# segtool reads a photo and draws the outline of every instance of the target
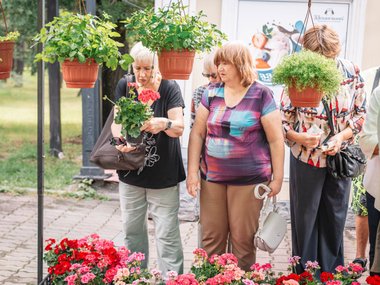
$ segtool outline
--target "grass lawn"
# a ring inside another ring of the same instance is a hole
[[[29,75],[29,71],[25,71],[23,88],[16,88],[12,79],[8,79],[6,83],[0,80],[0,191],[14,190],[19,191],[26,188],[37,188],[37,77]],[[49,156],[49,109],[48,86],[45,85],[45,152],[46,156],[44,164],[45,170],[44,178],[45,189],[62,190],[71,183],[74,175],[78,174],[81,166],[82,152],[81,128],[82,124],[82,104],[81,97],[77,95],[79,89],[67,89],[64,85],[61,91],[62,146],[65,158],[59,159]],[[48,80],[46,75],[46,85]]]

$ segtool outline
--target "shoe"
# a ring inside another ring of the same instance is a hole
[[[367,259],[365,258],[355,258],[352,262],[352,263],[361,265],[365,272],[367,270],[366,267],[367,263]]]

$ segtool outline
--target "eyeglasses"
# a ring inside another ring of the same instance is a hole
[[[217,78],[217,74],[215,73],[208,74],[206,73],[202,73],[203,76],[207,78],[212,77],[210,78],[216,79]]]

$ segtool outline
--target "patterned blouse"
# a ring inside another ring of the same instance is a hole
[[[230,107],[226,106],[224,96],[224,83],[219,83],[209,86],[204,93],[201,103],[205,108],[209,110],[209,115],[207,121],[207,133],[201,161],[201,172],[202,178],[208,181],[233,185],[247,185],[260,183],[270,180],[272,175],[271,160],[269,145],[260,118],[276,110],[276,105],[271,90],[262,84],[255,82],[250,87],[240,102],[234,107]]]
[[[196,112],[201,101],[202,96],[208,85],[204,85],[195,89],[192,95],[191,106],[191,123],[190,128],[192,128],[193,124],[194,124]]]
[[[327,102],[330,108],[330,111],[333,117],[333,121],[335,133],[339,133],[348,126],[352,129],[355,137],[361,130],[365,117],[365,97],[364,84],[359,72],[359,68],[349,61],[342,59],[337,59],[337,66],[344,78],[339,91],[335,97]],[[291,149],[293,156],[301,161],[320,168],[326,167],[326,155],[318,148],[309,148],[286,139],[286,133],[290,130],[295,130],[300,133],[306,132],[314,125],[322,130],[321,143],[327,138],[330,133],[327,116],[322,101],[317,108],[313,108],[293,107],[286,92],[283,92],[280,109],[281,109],[284,134],[286,142]],[[342,143],[342,149],[348,144],[353,143],[354,137],[347,141]]]

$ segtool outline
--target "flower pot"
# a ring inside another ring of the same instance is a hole
[[[72,61],[66,59],[62,64],[62,68],[63,78],[66,82],[66,86],[69,88],[93,88],[97,79],[99,66],[93,59],[87,59],[85,63],[80,63],[76,58]]]
[[[13,61],[13,54],[15,42],[13,41],[3,41],[5,42],[0,42],[0,60],[1,58],[0,65],[0,79],[6,79],[10,77],[10,73],[12,69]]]
[[[144,133],[140,133],[140,134],[137,138],[131,137],[128,133],[127,136],[126,141],[132,146],[136,147],[137,146],[142,144],[143,142],[144,137]]]
[[[297,107],[318,107],[320,104],[321,100],[324,94],[319,92],[315,89],[309,87],[301,91],[299,91],[294,87],[288,87],[288,91],[290,99],[292,106]]]
[[[176,79],[185,80],[189,79],[190,74],[192,71],[195,54],[195,51],[189,51],[185,50],[183,51],[170,51],[162,50],[158,57],[159,65],[159,69],[162,75],[162,79]]]

